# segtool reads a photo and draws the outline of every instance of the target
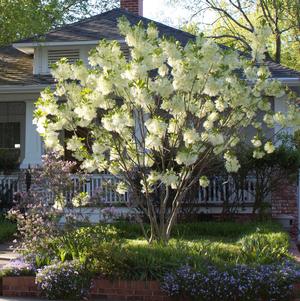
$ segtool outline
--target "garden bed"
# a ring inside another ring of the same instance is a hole
[[[128,300],[171,300],[185,296],[193,297],[201,301],[230,301],[234,300],[253,301],[260,296],[262,300],[291,300],[292,284],[300,282],[300,268],[289,253],[289,236],[278,224],[269,221],[238,224],[231,222],[208,222],[180,224],[175,227],[171,239],[167,245],[158,242],[150,244],[143,238],[142,232],[138,225],[126,223],[104,224],[69,229],[50,236],[28,251],[24,258],[11,263],[8,269],[3,269],[3,295],[8,296],[38,296],[40,291],[50,299],[63,299],[76,300],[86,296],[102,298],[122,298]],[[28,278],[16,278],[10,276],[32,276]],[[35,275],[37,284],[33,284]]]

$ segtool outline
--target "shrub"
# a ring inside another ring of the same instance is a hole
[[[63,262],[66,260],[70,260],[77,259],[83,263],[87,261],[87,257],[93,256],[93,251],[98,249],[100,244],[110,241],[119,237],[118,231],[113,225],[107,224],[103,224],[90,227],[84,227],[80,228],[70,231],[63,231],[60,235],[53,239],[48,243],[47,247],[53,250],[53,254],[57,257]]]
[[[300,268],[293,263],[287,261],[281,264],[263,265],[256,268],[247,266],[240,265],[226,271],[220,270],[213,266],[208,266],[205,272],[194,271],[190,266],[184,266],[172,273],[168,273],[164,278],[161,285],[162,290],[172,296],[185,295],[201,301],[234,301],[250,301],[258,299],[260,297],[266,300],[287,300],[291,297],[292,291],[291,287],[294,282],[300,278]]]
[[[263,234],[258,232],[253,234],[244,236],[239,242],[241,247],[241,251],[240,260],[245,263],[252,263],[254,262],[262,264],[270,263],[281,260],[283,258],[288,256],[289,241],[289,237],[287,233],[275,233]]]
[[[36,282],[38,286],[46,296],[50,300],[58,299],[79,300],[86,296],[91,285],[91,278],[89,274],[81,264],[76,261],[67,261],[63,263],[55,263],[42,269],[38,270],[36,277]]]

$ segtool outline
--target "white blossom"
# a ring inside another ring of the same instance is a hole
[[[265,149],[266,153],[270,154],[274,152],[275,150],[275,148],[273,144],[271,143],[273,142],[268,141],[264,146],[264,151]]]
[[[210,183],[210,182],[206,176],[201,176],[199,180],[199,185],[204,188],[208,187]]]

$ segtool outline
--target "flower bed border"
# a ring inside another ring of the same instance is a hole
[[[174,300],[160,290],[160,285],[158,281],[137,281],[115,280],[110,280],[99,278],[94,278],[92,282],[92,287],[89,296],[92,298],[100,298],[112,300],[114,299],[119,300],[163,301],[169,301]],[[9,297],[40,297],[41,293],[35,283],[35,277],[31,276],[5,277],[2,278],[2,296]],[[0,283],[0,293],[1,291],[1,281]]]
[[[168,296],[160,290],[160,286],[158,281],[138,281],[116,280],[109,280],[101,278],[94,278],[91,287],[89,296],[92,298],[101,298],[111,300],[120,300],[143,301],[171,301],[173,300],[188,301],[188,299],[182,298],[172,298]],[[9,297],[40,297],[41,293],[35,283],[35,276],[24,276],[10,277],[4,276],[0,282],[0,296]],[[294,284],[294,292],[295,298],[291,301],[300,301],[300,283]]]

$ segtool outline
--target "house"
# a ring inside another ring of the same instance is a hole
[[[124,51],[128,51],[124,38],[120,35],[117,25],[118,19],[124,14],[130,22],[134,24],[142,21],[145,25],[152,21],[143,17],[143,0],[120,0],[121,8],[112,10],[57,29],[49,32],[44,35],[18,41],[8,46],[0,48],[0,161],[16,161],[21,169],[25,169],[40,164],[43,151],[42,142],[32,123],[34,107],[34,103],[42,90],[53,83],[50,73],[50,65],[63,57],[67,57],[71,63],[81,58],[88,65],[88,51],[95,47],[100,39],[115,40],[120,42]],[[273,77],[279,80],[300,95],[300,72],[285,67],[268,60],[266,64],[269,68]],[[155,22],[161,35],[172,36],[183,44],[196,37],[177,29]],[[286,103],[284,99],[274,99],[274,107],[276,111],[286,111]],[[286,129],[291,132],[295,129]]]
[[[72,62],[81,59],[87,64],[89,50],[96,46],[100,39],[117,40],[124,46],[124,52],[126,48],[124,39],[118,32],[117,19],[124,15],[134,24],[141,20],[146,24],[152,21],[142,16],[143,0],[121,0],[121,8],[112,10],[78,22],[59,28],[41,36],[18,41],[9,46],[0,48],[0,153],[2,157],[8,156],[10,160],[18,160],[20,169],[39,164],[43,150],[41,139],[35,130],[32,120],[35,100],[39,97],[39,93],[46,87],[53,84],[50,74],[50,65],[65,56]],[[300,73],[272,62],[266,62],[273,76],[300,94]],[[155,22],[162,35],[173,36],[183,44],[195,37],[190,34],[168,26]],[[275,99],[275,110],[285,110],[285,100]]]

